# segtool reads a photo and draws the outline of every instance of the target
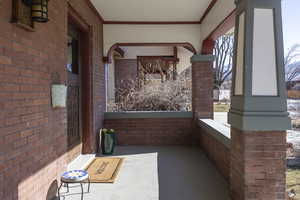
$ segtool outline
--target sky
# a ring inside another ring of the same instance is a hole
[[[285,51],[295,44],[300,44],[300,0],[282,0],[282,7],[283,23],[283,27],[284,45]]]

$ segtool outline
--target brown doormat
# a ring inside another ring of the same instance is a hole
[[[115,180],[120,169],[120,167],[123,161],[123,158],[108,157],[105,157],[101,158],[96,158],[90,163],[86,169],[90,177],[90,182],[93,183],[113,183]]]

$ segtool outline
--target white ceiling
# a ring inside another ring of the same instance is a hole
[[[211,0],[91,0],[91,1],[104,19],[106,21],[171,21],[199,21],[209,4]]]

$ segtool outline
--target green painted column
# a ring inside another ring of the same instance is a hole
[[[236,0],[237,11],[236,11],[235,46],[234,65],[233,69],[231,107],[228,116],[228,121],[231,125],[231,148],[230,189],[233,200],[252,200],[256,199],[271,200],[285,200],[285,175],[286,163],[285,159],[286,153],[286,130],[291,128],[291,125],[287,108],[284,69],[283,60],[284,56],[283,47],[282,21],[281,10],[281,0]]]
[[[235,48],[232,93],[232,104],[229,115],[229,123],[233,126],[242,130],[286,130],[290,128],[290,121],[287,110],[285,82],[283,59],[284,57],[282,27],[281,10],[281,0],[236,0],[237,10],[235,37]]]

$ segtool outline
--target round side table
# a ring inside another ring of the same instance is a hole
[[[73,184],[77,183],[77,184],[79,183],[81,187],[81,200],[83,200],[83,186],[82,184],[86,181],[88,181],[88,193],[90,189],[90,181],[89,176],[87,171],[83,170],[73,170],[65,172],[64,172],[61,177],[61,183],[58,189],[58,196],[60,200],[60,190],[63,185],[67,187],[67,192],[69,192],[69,184]]]

